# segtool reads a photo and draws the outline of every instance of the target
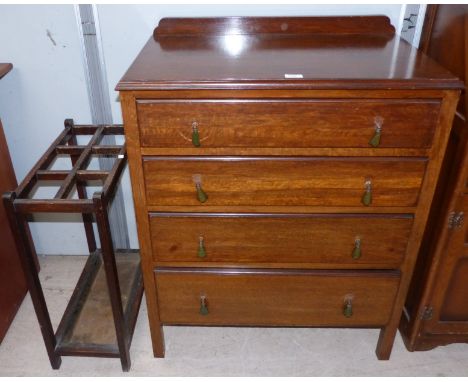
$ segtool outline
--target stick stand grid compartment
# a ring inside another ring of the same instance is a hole
[[[114,249],[109,222],[108,210],[127,162],[126,145],[106,145],[101,143],[104,137],[110,135],[123,136],[123,125],[76,125],[69,119],[64,122],[66,127],[35,165],[15,191],[3,195],[3,200],[19,252],[23,269],[52,367],[58,369],[61,363],[61,356],[87,356],[120,358],[123,371],[129,371],[130,363],[129,350],[143,293],[143,287],[139,251]],[[33,213],[81,213],[90,254],[56,332],[54,332],[38,274],[38,269],[34,259],[35,248],[28,227],[28,220]],[[93,157],[113,157],[115,161],[110,171],[94,170],[89,168]],[[37,189],[44,181],[60,185],[53,198],[35,197]],[[71,169],[63,170],[52,169],[56,159],[64,156],[71,160]],[[89,197],[87,187],[97,183],[100,189]],[[101,248],[97,247],[92,221],[96,222]],[[77,144],[81,136],[91,136],[86,145]]]

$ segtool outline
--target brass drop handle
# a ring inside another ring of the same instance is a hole
[[[201,295],[200,298],[200,309],[199,311],[200,315],[208,315],[209,312],[207,304],[207,300],[205,295]]]
[[[383,118],[379,117],[376,117],[374,121],[375,121],[375,132],[373,136],[369,141],[369,145],[375,148],[379,146],[380,145],[382,129],[383,122]]]
[[[206,256],[206,252],[204,244],[204,240],[203,236],[200,236],[199,239],[199,245],[197,255],[201,258],[205,258]]]
[[[201,175],[197,174],[195,175],[193,175],[193,180],[195,184],[196,190],[197,199],[200,203],[204,203],[208,200],[208,196],[202,188],[201,182],[202,183],[201,179]]]
[[[360,237],[356,237],[355,240],[354,248],[352,252],[352,258],[355,260],[359,259],[361,256],[361,239]]]
[[[372,181],[369,179],[367,179],[364,184],[365,188],[365,191],[363,195],[361,200],[362,204],[366,206],[370,206],[372,202]]]
[[[199,147],[201,146],[200,141],[200,137],[198,128],[198,124],[197,122],[193,122],[192,125],[192,143],[194,147]]]
[[[352,298],[346,298],[343,307],[343,314],[346,318],[350,318],[353,314],[353,309]]]

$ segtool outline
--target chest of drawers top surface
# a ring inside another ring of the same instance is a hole
[[[456,77],[396,35],[387,17],[336,17],[246,18],[162,19],[155,31],[155,36],[151,37],[117,86],[118,90],[193,88],[316,88],[320,89],[411,88],[453,88],[462,86]]]

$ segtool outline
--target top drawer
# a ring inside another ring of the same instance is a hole
[[[145,147],[192,148],[199,142],[200,147],[213,148],[223,147],[272,148],[311,148],[315,147],[372,148],[370,142],[380,127],[380,141],[377,147],[390,148],[426,148],[431,146],[434,129],[437,123],[440,104],[439,100],[389,100],[385,99],[365,100],[347,99],[327,100],[176,100],[137,100],[137,109],[141,138],[141,145]]]

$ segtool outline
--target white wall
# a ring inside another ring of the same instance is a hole
[[[64,118],[73,118],[80,123],[90,123],[91,119],[76,20],[73,5],[49,5],[37,6],[15,5],[0,5],[0,62],[12,62],[16,68],[0,82],[0,111],[17,177],[20,181],[61,130]],[[384,5],[97,5],[114,123],[121,123],[122,119],[118,95],[113,89],[140,50],[151,35],[154,28],[162,17],[244,16],[261,16],[354,15],[381,14],[389,16],[394,26],[398,28],[401,17],[402,5]],[[38,253],[59,254],[75,254],[87,252],[83,227],[77,223],[63,222],[59,223],[34,223],[32,229]],[[128,182],[124,182],[124,196],[129,220],[130,242],[135,247],[137,242],[131,195]],[[49,30],[54,43],[47,35]]]
[[[64,118],[73,118],[81,123],[90,123],[91,119],[76,22],[73,7],[69,5],[26,6],[22,5],[0,5],[0,62],[12,62],[15,69],[0,81],[0,113],[18,182],[22,179],[63,128]],[[58,223],[32,223],[32,232],[39,253],[85,253],[86,247],[82,225],[70,222]],[[49,30],[51,38],[47,36]]]

